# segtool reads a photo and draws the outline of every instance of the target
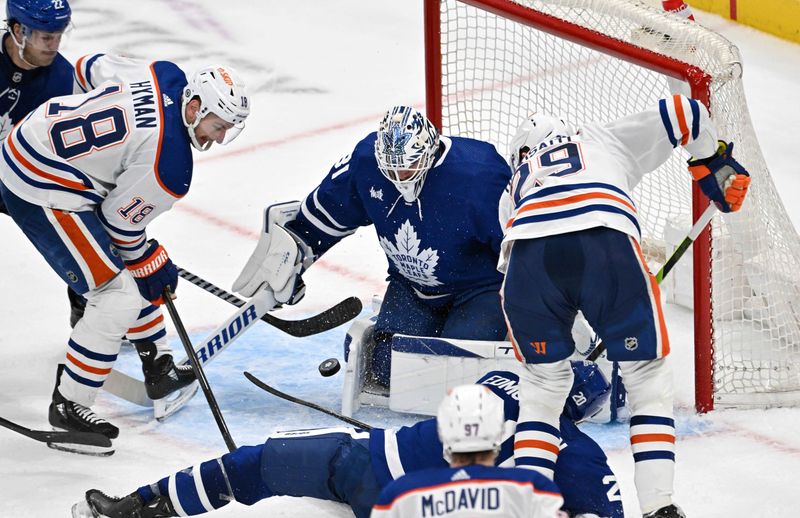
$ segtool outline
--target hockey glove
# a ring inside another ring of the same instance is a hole
[[[126,266],[134,277],[141,295],[147,300],[156,305],[163,304],[162,293],[165,287],[169,286],[174,293],[178,280],[178,269],[170,259],[165,249],[155,240],[151,240],[147,249],[141,258],[132,262],[126,262]]]
[[[706,196],[723,212],[737,211],[741,208],[747,193],[750,182],[750,176],[743,166],[732,157],[733,143],[727,143],[720,141],[715,155],[702,159],[690,159],[688,163],[690,172]]]
[[[302,299],[305,291],[305,286],[300,277],[303,266],[304,252],[290,232],[279,225],[274,225],[269,234],[263,234],[255,250],[233,285],[233,290],[240,293],[246,297],[252,297],[259,289],[268,288],[273,290],[276,301],[282,304],[293,304]]]

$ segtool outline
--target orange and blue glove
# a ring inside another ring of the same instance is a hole
[[[178,269],[170,259],[165,249],[155,240],[149,240],[147,249],[140,259],[130,262],[126,262],[126,266],[133,276],[141,295],[147,300],[156,305],[163,304],[162,292],[168,285],[174,293],[178,280]]]
[[[723,212],[734,212],[740,209],[745,199],[751,179],[749,174],[743,166],[732,157],[733,143],[720,142],[715,154],[703,159],[691,158],[688,162],[690,172],[699,185],[704,194]]]

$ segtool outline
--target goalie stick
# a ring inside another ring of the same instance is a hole
[[[262,315],[261,319],[282,331],[296,337],[304,337],[320,333],[339,326],[353,319],[361,312],[362,306],[361,301],[355,297],[349,297],[332,307],[313,317],[300,320],[283,320],[269,314]],[[237,307],[241,307],[245,304],[244,300],[183,268],[177,267],[180,277]]]
[[[692,227],[687,235],[673,252],[655,276],[657,282],[659,285],[682,257],[691,244],[697,239],[712,219],[716,212],[716,205],[711,203],[702,214]],[[605,344],[600,340],[595,348],[586,358],[587,361],[596,361],[605,350]]]
[[[361,429],[368,430],[372,430],[372,426],[353,418],[342,415],[334,411],[308,401],[300,399],[278,390],[268,385],[250,373],[246,371],[243,373],[246,378],[258,387],[267,392],[290,402],[305,406],[326,414]]]
[[[242,334],[243,328],[239,329],[244,321],[248,327],[259,319],[253,317],[253,302],[259,297],[268,297],[268,300],[259,302],[259,306],[266,302],[266,309],[259,309],[257,316],[270,316],[268,323],[294,336],[306,336],[326,331],[353,319],[361,312],[362,306],[361,301],[355,297],[346,298],[334,306],[316,315],[305,319],[288,321],[279,319],[266,314],[275,304],[272,294],[267,290],[263,290],[248,302],[243,301],[208,282],[183,270],[186,274],[191,275],[199,282],[205,283],[211,288],[240,302],[242,306],[236,313],[207,337],[195,351],[198,359],[203,366],[210,361]],[[140,380],[113,369],[102,387],[108,392],[137,405],[145,407],[153,407],[153,401],[147,397],[144,383]],[[176,399],[165,403],[166,407],[155,418],[162,420],[181,408],[184,403],[190,399],[193,393],[185,392]],[[180,364],[188,363],[187,357]]]
[[[47,443],[67,443],[109,448],[113,445],[108,437],[99,433],[74,431],[56,431],[36,430],[30,429],[15,423],[4,418],[0,417],[0,425],[6,428],[37,441]]]

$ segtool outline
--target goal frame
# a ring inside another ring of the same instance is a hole
[[[692,97],[704,103],[712,114],[710,88],[712,76],[696,66],[659,53],[630,44],[580,26],[528,8],[508,0],[456,0],[461,3],[475,7],[631,63],[664,75],[684,81],[690,85]],[[693,266],[695,401],[696,409],[700,414],[714,409],[714,336],[712,306],[712,234],[708,225],[693,244]],[[442,111],[441,0],[424,0],[424,37],[427,116],[437,128],[442,129]],[[697,221],[710,202],[695,183],[692,187],[692,205],[693,221]]]

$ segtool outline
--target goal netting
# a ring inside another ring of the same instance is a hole
[[[735,155],[753,175],[748,198],[739,213],[715,217],[710,232],[703,233],[693,246],[696,387],[697,407],[794,405],[800,403],[800,291],[797,280],[800,269],[800,243],[765,164],[750,119],[741,80],[742,64],[738,49],[719,34],[645,3],[629,0],[425,0],[426,62],[428,116],[446,133],[491,141],[505,156],[510,139],[523,116],[536,111],[560,114],[574,122],[609,120],[647,108],[680,88],[707,104],[722,139],[735,141]],[[655,173],[646,176],[634,193],[640,214],[644,249],[654,272],[666,255],[664,233],[667,225],[687,230],[709,202],[692,185],[682,149]]]

